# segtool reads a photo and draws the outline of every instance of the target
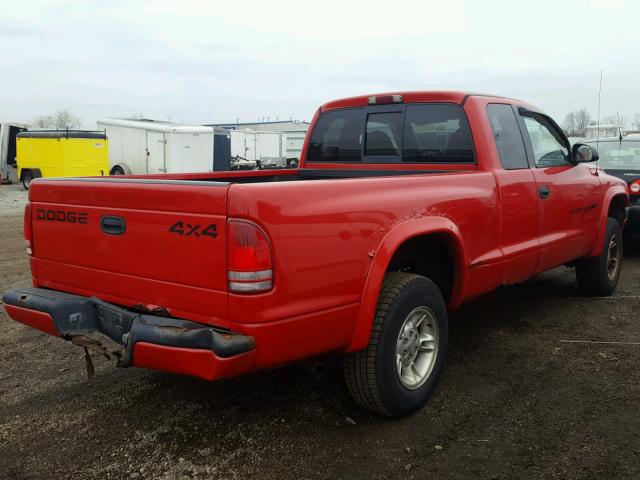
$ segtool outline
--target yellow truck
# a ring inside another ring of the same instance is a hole
[[[51,130],[47,131],[25,131],[17,134],[17,159],[18,177],[25,189],[29,189],[30,184],[33,179],[43,177],[61,177],[94,176],[108,175],[109,169],[108,144],[106,133],[94,131],[64,130]]]

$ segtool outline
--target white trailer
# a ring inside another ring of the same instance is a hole
[[[307,131],[291,131],[289,132],[283,132],[284,150],[288,162],[288,164],[290,160],[294,160],[298,161],[301,155],[304,142],[306,135]]]
[[[17,183],[16,152],[16,136],[19,132],[27,129],[26,125],[15,123],[0,123],[0,183]]]
[[[230,130],[231,140],[231,158],[238,157],[253,161],[260,161],[265,159],[278,158],[284,158],[283,151],[282,134],[278,132],[255,131],[246,129],[248,130]]]
[[[110,118],[97,121],[98,130],[105,130],[109,143],[110,175],[137,174],[178,173],[206,172],[213,171],[213,153],[214,129],[209,127],[151,120],[115,119]]]

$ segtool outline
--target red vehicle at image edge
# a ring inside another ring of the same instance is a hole
[[[597,160],[597,151],[586,145],[571,146],[555,122],[530,104],[500,97],[452,92],[409,92],[342,99],[325,104],[317,111],[307,136],[299,168],[291,170],[34,180],[25,214],[25,232],[34,288],[12,289],[3,295],[6,311],[15,320],[99,352],[116,354],[120,366],[138,366],[213,380],[271,368],[327,354],[343,355],[346,383],[355,400],[364,407],[388,416],[404,416],[421,407],[433,390],[444,363],[448,334],[447,313],[469,299],[504,285],[523,282],[538,273],[565,264],[574,266],[581,290],[590,295],[609,295],[617,286],[622,262],[622,235],[628,200],[626,183],[585,162]]]

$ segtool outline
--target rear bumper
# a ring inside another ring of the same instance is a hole
[[[113,354],[119,359],[118,365],[123,367],[136,366],[190,375],[209,380],[236,376],[251,370],[254,365],[255,341],[253,337],[225,331],[187,320],[138,313],[127,310],[93,297],[85,297],[52,290],[33,288],[8,290],[3,296],[6,311],[12,319],[52,335],[58,336],[101,353]]]

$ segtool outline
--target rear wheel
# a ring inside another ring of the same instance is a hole
[[[578,262],[576,266],[576,277],[580,288],[585,294],[593,296],[608,296],[616,289],[620,276],[622,266],[623,244],[623,238],[620,225],[616,219],[609,218],[607,224],[605,235],[603,250],[599,256],[594,258],[584,259]]]
[[[125,173],[124,169],[120,166],[116,165],[118,166],[114,166],[111,170],[111,175],[125,175]]]
[[[29,190],[30,185],[34,177],[33,178],[33,173],[30,171],[24,171],[22,175],[22,184],[25,190]]]
[[[347,386],[355,401],[365,408],[387,416],[398,417],[410,414],[422,407],[434,389],[443,366],[448,337],[448,324],[445,304],[439,289],[430,279],[414,274],[393,272],[388,274],[384,281],[379,297],[370,340],[366,349],[349,355],[344,361],[344,373]]]

